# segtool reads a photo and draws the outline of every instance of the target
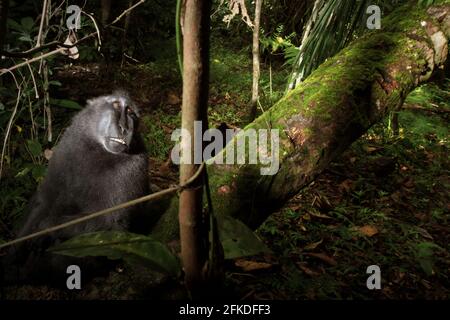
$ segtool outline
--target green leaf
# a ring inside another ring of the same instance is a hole
[[[251,256],[270,251],[260,239],[255,235],[253,231],[240,221],[228,216],[218,216],[217,219],[220,239],[224,250],[224,255],[226,259],[232,259],[245,256]]]
[[[29,17],[25,17],[21,19],[21,24],[23,28],[23,30],[31,32],[34,24],[34,22],[33,18]]]
[[[24,31],[22,26],[14,20],[8,18],[7,20],[7,24],[8,28],[9,28],[16,31]]]
[[[60,86],[62,85],[60,81],[52,80],[47,83],[50,85],[56,86]]]
[[[42,147],[40,143],[38,141],[34,140],[27,140],[27,146],[31,154],[36,157],[42,154]]]
[[[71,100],[63,99],[52,99],[51,97],[50,102],[51,104],[57,106],[63,107],[64,108],[77,110],[81,110],[83,108],[76,102]]]
[[[434,251],[437,250],[442,250],[442,248],[434,243],[430,242],[422,242],[416,245],[416,250],[415,254],[416,258],[424,272],[429,276],[433,275],[434,261]]]
[[[180,275],[181,269],[180,264],[176,256],[172,254],[166,246],[148,236],[119,231],[102,231],[100,232],[88,233],[77,236],[49,249],[49,251],[53,253],[75,257],[96,256],[104,256],[112,260],[123,259],[132,264],[141,264],[149,267],[156,271],[176,276]]]
[[[430,259],[420,259],[418,260],[421,267],[428,277],[429,276],[433,275],[433,261]]]
[[[21,170],[21,171],[17,173],[15,177],[18,178],[16,177],[21,177],[25,176],[29,171],[30,173],[31,168],[29,167],[25,167],[25,168]]]
[[[46,173],[46,166],[42,165],[34,165],[32,168],[32,174],[33,178],[37,181],[39,181],[43,179]]]
[[[24,35],[20,37],[17,39],[24,42],[32,42],[32,40],[29,35]]]

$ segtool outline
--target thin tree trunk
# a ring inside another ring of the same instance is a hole
[[[106,26],[108,23],[110,15],[111,7],[111,0],[101,0],[101,19],[102,27]]]
[[[124,55],[126,52],[127,41],[130,23],[132,14],[133,14],[133,10],[132,10],[126,14],[124,25],[124,31],[122,37],[121,43],[121,47],[122,57],[121,56],[122,64],[123,64],[125,56]],[[130,8],[133,4],[133,0],[129,0],[128,3],[128,8]]]
[[[109,46],[110,31],[109,28],[104,28],[108,23],[110,19],[112,0],[101,0],[101,24],[102,44],[101,51],[103,55],[104,61],[101,65],[100,72],[102,79],[106,79],[110,78],[111,53]]]
[[[9,0],[0,0],[0,52],[4,50],[6,38],[7,21],[9,5]]]
[[[252,90],[251,107],[249,120],[252,121],[255,119],[257,111],[257,107],[259,96],[259,91],[260,69],[260,57],[259,38],[260,30],[261,12],[262,4],[263,0],[256,0],[255,7],[255,14],[253,36],[253,44],[252,48],[253,62],[253,77]]]
[[[182,163],[180,167],[180,183],[183,184],[192,177],[199,168],[199,164],[187,164],[189,158],[194,163],[194,121],[202,121],[203,132],[207,127],[207,113],[209,61],[209,24],[210,4],[208,0],[186,0],[185,5],[183,49],[183,59],[184,63],[183,74],[182,119],[182,128],[188,131],[190,136],[182,136]],[[208,251],[205,224],[202,220],[202,194],[203,190],[201,185],[184,190],[180,193],[179,206],[179,218],[182,262],[185,275],[185,282],[191,294],[195,298],[201,295],[202,288],[205,281],[202,272],[208,257]],[[188,150],[187,145],[191,146]]]

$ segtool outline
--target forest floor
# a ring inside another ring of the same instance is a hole
[[[404,110],[399,112],[399,133],[394,135],[388,120],[377,125],[357,141],[311,184],[305,188],[281,210],[272,216],[257,230],[257,235],[273,252],[260,256],[242,258],[227,262],[226,283],[235,296],[241,299],[450,299],[450,202],[449,153],[450,79],[439,87],[447,87],[447,92],[434,84],[424,85],[407,98]],[[162,60],[144,65],[128,66],[114,71],[114,82],[127,89],[144,113],[141,130],[150,153],[152,182],[163,188],[177,181],[177,169],[166,164],[173,144],[170,138],[171,131],[180,126],[181,86],[179,72],[173,60]],[[211,127],[224,123],[234,127],[243,127],[251,91],[251,57],[246,49],[226,49],[219,45],[212,45],[209,121]],[[96,65],[80,66],[75,65],[58,73],[57,77],[62,84],[57,93],[69,99],[79,100],[110,92],[111,83],[101,82]],[[283,95],[287,76],[290,68],[275,62],[264,61],[261,82],[261,106],[264,111]],[[382,290],[370,290],[366,288],[367,268],[370,264],[381,267]],[[95,88],[91,83],[99,83]]]

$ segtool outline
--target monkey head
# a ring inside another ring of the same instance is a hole
[[[104,147],[106,151],[115,154],[128,152],[132,144],[133,140],[138,124],[139,113],[137,107],[125,92],[116,90],[113,94],[99,97],[87,101],[87,108],[92,114],[91,119],[96,119],[90,125],[90,131],[99,143]]]

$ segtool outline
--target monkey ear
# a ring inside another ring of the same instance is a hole
[[[95,107],[105,102],[106,102],[106,96],[100,96],[95,98],[89,99],[85,102],[87,102],[87,107]]]

